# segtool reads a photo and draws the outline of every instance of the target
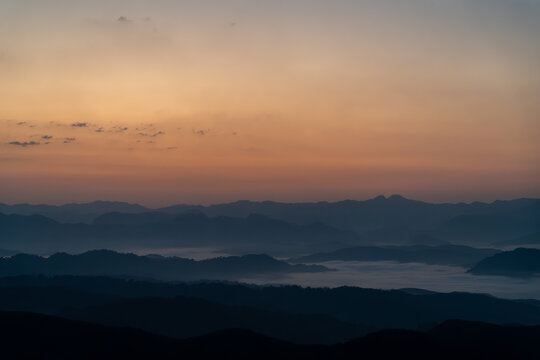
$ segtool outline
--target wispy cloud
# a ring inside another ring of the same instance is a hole
[[[64,143],[70,143],[76,140],[76,138],[72,137],[68,137],[64,139]]]
[[[204,136],[210,132],[210,129],[202,130],[204,129],[192,129],[193,134],[200,136]]]
[[[70,125],[73,127],[88,127],[89,124],[86,122],[77,122]]]
[[[120,132],[118,133],[124,132],[128,130],[128,127],[120,126],[114,126],[113,129],[114,132]]]
[[[140,133],[136,134],[139,136],[148,137],[156,137],[160,135],[164,135],[166,133],[162,131],[158,131],[158,132],[152,134],[148,133]]]
[[[23,147],[32,146],[40,145],[40,142],[30,141],[29,142],[27,141],[22,142],[18,141],[13,141],[8,143],[11,145],[14,145]]]
[[[40,137],[45,140],[49,140],[53,138],[53,136],[48,135],[44,135]]]

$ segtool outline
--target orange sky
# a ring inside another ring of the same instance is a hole
[[[540,42],[540,1],[430,1],[424,0],[338,1],[177,1],[167,0],[97,1],[35,0],[0,2],[0,202],[62,203],[96,200],[126,200],[155,206],[180,202],[211,203],[241,199],[295,201],[336,200],[396,193],[431,201],[467,201],[540,195]]]

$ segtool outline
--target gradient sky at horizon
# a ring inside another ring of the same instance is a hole
[[[60,203],[98,200],[123,200],[156,206],[182,202],[210,204],[241,199],[292,201],[359,199],[398,193],[407,197],[430,201],[483,201],[540,195],[540,0],[191,0],[0,0],[0,203]]]

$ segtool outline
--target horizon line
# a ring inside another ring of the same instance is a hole
[[[420,200],[403,196],[399,194],[394,194],[387,196],[381,194],[370,198],[360,199],[344,198],[346,199],[332,201],[328,200],[310,201],[291,201],[291,202],[271,200],[253,200],[245,199],[205,204],[199,204],[178,202],[170,205],[154,206],[147,206],[142,203],[119,200],[101,200],[101,199],[89,201],[73,202],[57,204],[39,203],[30,203],[26,202],[20,203],[8,203],[0,202],[0,205],[11,206],[48,206],[61,207],[71,205],[86,205],[98,203],[119,203],[134,206],[140,206],[150,210],[155,210],[182,205],[187,206],[208,207],[231,204],[238,203],[265,203],[288,204],[314,204],[325,203],[332,204],[351,201],[354,202],[365,202],[379,199],[381,200],[400,199],[424,203],[441,205],[448,204],[456,205],[461,204],[466,204],[468,205],[477,203],[482,204],[492,204],[498,202],[507,201],[530,200],[540,200],[538,197],[521,197],[502,199],[496,199],[492,201],[480,201],[476,200],[451,202],[452,201],[444,201],[440,202]]]

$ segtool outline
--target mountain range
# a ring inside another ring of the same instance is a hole
[[[127,214],[111,213],[97,217],[92,224],[78,223],[61,223],[40,215],[23,216],[19,215],[0,215],[0,246],[9,249],[15,249],[32,253],[50,253],[60,251],[77,252],[99,248],[118,249],[185,247],[215,247],[226,249],[228,253],[244,253],[263,252],[275,254],[294,254],[312,249],[321,251],[337,249],[359,241],[358,236],[352,232],[338,229],[319,223],[304,225],[293,224],[259,215],[251,215],[246,218],[236,218],[223,216],[211,218],[203,214],[182,214],[171,216],[159,213]]]
[[[86,204],[71,204],[60,206],[19,204],[15,205],[0,204],[0,213],[22,215],[41,215],[61,223],[83,223],[94,225],[82,230],[67,226],[62,231],[63,236],[73,237],[82,235],[88,239],[88,232],[101,236],[104,229],[95,227],[109,225],[144,228],[152,232],[188,214],[206,215],[206,219],[222,219],[219,221],[233,223],[235,218],[240,220],[232,226],[244,226],[256,219],[248,220],[250,215],[259,214],[258,220],[267,219],[269,223],[264,230],[289,227],[286,233],[271,237],[272,242],[279,238],[293,239],[297,242],[305,242],[305,238],[316,233],[326,232],[326,236],[320,235],[319,240],[328,245],[326,251],[339,249],[328,237],[343,245],[391,244],[408,245],[420,244],[429,245],[441,245],[449,242],[459,244],[487,244],[501,242],[515,242],[522,238],[527,239],[540,231],[540,199],[520,199],[487,203],[480,202],[449,204],[435,204],[407,199],[397,195],[388,197],[381,196],[365,201],[348,200],[337,202],[299,203],[260,202],[244,201],[207,206],[193,205],[178,205],[155,209],[149,209],[139,205],[115,202],[97,202]],[[132,236],[140,231],[130,231],[120,227],[117,232],[124,236]],[[210,222],[211,227],[217,220],[205,220],[187,217],[190,222]],[[44,226],[46,220],[33,218],[36,225]],[[239,237],[237,233],[230,232],[227,236]],[[244,234],[245,236],[262,235],[262,234]],[[174,233],[176,237],[186,235]],[[317,231],[309,231],[314,226]],[[55,227],[49,223],[49,228]]]
[[[0,276],[7,276],[31,274],[56,275],[97,275],[168,280],[230,279],[249,275],[306,272],[317,272],[330,271],[330,269],[320,265],[289,264],[266,255],[252,255],[221,257],[197,261],[195,260],[176,257],[165,257],[157,255],[138,256],[134,254],[122,253],[106,250],[94,250],[82,254],[72,255],[65,253],[57,253],[47,257],[43,257],[35,255],[21,254],[5,258],[0,258]]]
[[[329,341],[340,336],[343,341],[356,331],[392,328],[416,329],[429,327],[449,319],[455,319],[505,324],[540,325],[540,307],[536,302],[500,299],[489,295],[465,293],[444,293],[403,290],[382,290],[353,287],[325,288],[304,288],[296,286],[257,286],[241,284],[209,282],[175,283],[155,282],[104,277],[62,276],[51,277],[37,276],[0,277],[0,310],[18,310],[58,314],[80,318],[114,322],[118,325],[127,325],[153,329],[161,322],[163,327],[160,333],[188,331],[191,327],[181,330],[182,322],[173,323],[168,317],[169,312],[183,317],[183,306],[200,315],[207,327],[216,326],[227,327],[240,325],[260,332],[263,325],[270,329],[280,329],[277,325],[252,324],[248,327],[250,317],[265,318],[266,324],[272,323],[270,313],[276,313],[275,319],[289,319],[286,323],[299,329],[303,321],[310,326],[311,330],[289,335],[288,340],[298,340],[304,333],[304,342],[318,337],[318,342],[324,337]],[[209,308],[217,314],[213,325],[204,314]],[[287,332],[275,330],[271,335],[283,338]],[[244,314],[243,320],[229,314]],[[335,333],[323,330],[325,325],[330,329],[336,329]],[[318,336],[314,329],[321,329]],[[124,307],[126,316],[122,316]]]

